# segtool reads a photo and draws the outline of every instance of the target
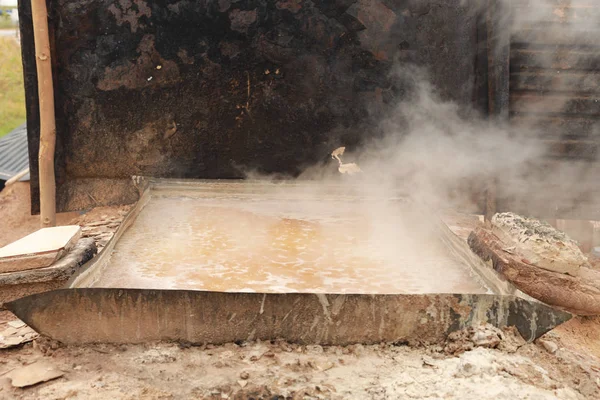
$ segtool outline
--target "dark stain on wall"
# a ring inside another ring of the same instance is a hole
[[[343,144],[351,148],[379,134],[377,121],[403,96],[405,83],[389,74],[397,64],[415,63],[426,67],[432,81],[443,97],[467,104],[473,102],[476,58],[476,17],[457,0],[305,0],[260,1],[256,0],[83,0],[79,1],[49,0],[54,65],[58,135],[57,170],[60,204],[65,205],[69,191],[62,189],[74,181],[92,178],[125,179],[133,175],[185,178],[241,178],[244,167],[268,173],[297,174],[306,166],[322,160],[331,149]],[[29,2],[24,1],[20,4],[32,166],[32,205],[37,212],[37,147],[39,122]]]

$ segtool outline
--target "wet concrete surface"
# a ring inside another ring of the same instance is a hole
[[[94,287],[164,289],[186,289],[229,292],[308,293],[487,293],[486,289],[472,274],[469,267],[453,256],[442,242],[433,226],[425,222],[423,216],[406,205],[385,202],[364,204],[350,201],[308,200],[254,200],[238,198],[182,197],[176,194],[163,193],[150,199],[133,224],[120,239],[104,269],[95,273]]]

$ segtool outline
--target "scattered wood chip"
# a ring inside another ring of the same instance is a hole
[[[10,372],[7,377],[11,379],[12,385],[20,388],[30,386],[58,378],[64,375],[64,373],[54,366],[46,361],[39,361],[27,366],[16,369]]]
[[[100,227],[106,225],[107,221],[101,220],[100,221],[96,221],[85,223],[85,225],[81,228],[84,229],[88,229],[94,227]]]

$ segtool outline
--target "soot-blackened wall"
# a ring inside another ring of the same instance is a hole
[[[60,209],[82,207],[87,200],[94,204],[116,202],[124,189],[119,185],[133,175],[188,178],[232,178],[241,176],[240,167],[256,169],[264,172],[295,173],[308,164],[321,159],[339,143],[352,147],[376,133],[377,117],[403,96],[402,84],[389,76],[396,63],[414,63],[425,66],[443,97],[470,104],[474,96],[476,53],[476,16],[458,0],[278,0],[183,0],[179,1],[151,0],[49,0],[50,28],[53,47],[58,135],[57,176]],[[29,0],[20,4],[31,154],[33,207],[37,209],[37,143],[39,136],[36,75]],[[112,183],[113,192],[92,183],[99,179]]]

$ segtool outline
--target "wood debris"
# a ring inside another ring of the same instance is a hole
[[[81,226],[83,237],[93,238],[99,251],[105,247],[106,245],[112,238],[130,209],[130,206],[122,206],[115,212],[111,212],[110,215],[102,215],[92,214],[83,216],[77,221]]]

